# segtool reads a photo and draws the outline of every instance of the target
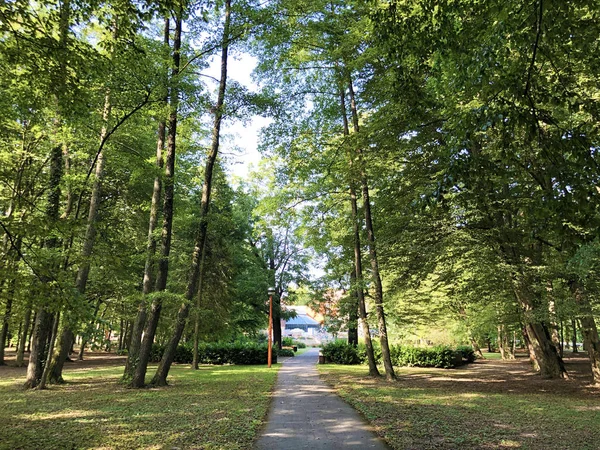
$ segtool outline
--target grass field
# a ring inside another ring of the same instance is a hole
[[[23,375],[11,376],[0,373],[0,449],[78,449],[82,448],[115,449],[169,449],[173,448],[196,449],[245,449],[250,448],[266,416],[279,365],[270,370],[263,366],[236,366],[204,367],[195,372],[187,366],[174,366],[169,377],[170,386],[165,388],[134,390],[124,388],[118,382],[123,370],[121,366],[67,370],[65,374],[66,384],[43,391],[23,391],[20,387],[24,380]]]
[[[361,412],[374,426],[379,434],[395,449],[496,449],[513,448],[542,450],[555,449],[600,449],[600,390],[585,385],[587,378],[583,376],[569,380],[542,380],[531,372],[526,361],[485,361],[457,370],[410,368],[397,369],[398,381],[392,382],[367,377],[365,367],[325,365],[319,366],[321,376],[349,403]]]

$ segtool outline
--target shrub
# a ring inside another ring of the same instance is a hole
[[[149,360],[151,361],[149,362],[159,362],[162,357],[163,354],[165,349],[164,346],[160,345],[161,344],[153,343],[152,347]]]
[[[120,356],[127,355],[128,355],[128,351],[126,348],[124,349],[117,350],[116,355]]]
[[[284,337],[282,340],[282,346],[288,347],[292,347],[295,346],[298,348],[306,348],[306,344],[303,342],[298,341],[293,339],[294,338],[287,336],[289,337]]]
[[[220,365],[226,364],[245,365],[253,365],[266,364],[268,351],[267,345],[248,342],[237,342],[233,343],[215,343],[201,344],[199,347],[199,362],[203,364]],[[191,344],[186,343],[179,345],[176,351],[174,361],[178,363],[187,364],[191,364],[193,357],[193,349]],[[151,357],[151,361],[158,362],[164,352],[164,347],[154,343],[152,348]],[[277,352],[273,352],[273,362],[277,362]]]
[[[433,367],[442,368],[454,368],[463,359],[460,353],[447,346],[440,346],[428,348],[411,347],[398,345],[399,346],[391,346],[390,353],[393,365],[398,366]]]
[[[463,359],[468,363],[472,363],[476,360],[476,355],[472,347],[468,345],[461,345],[463,346],[458,346],[456,350],[461,353],[462,359]]]
[[[375,363],[378,364],[381,362],[382,355],[380,346],[377,341],[372,341]],[[361,359],[361,363],[366,363],[368,360],[366,348],[366,344],[362,343],[359,343],[358,348],[358,352]]]
[[[278,356],[287,357],[294,357],[295,355],[294,351],[291,349],[284,348],[277,351]]]
[[[359,364],[363,362],[364,360],[361,355],[358,348],[348,344],[347,341],[337,340],[326,344],[322,348],[322,352],[326,360],[333,363],[346,365]]]

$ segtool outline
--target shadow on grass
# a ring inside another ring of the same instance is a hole
[[[98,370],[70,371],[65,374],[68,383],[42,391],[25,391],[14,388],[22,383],[22,379],[14,379],[0,386],[0,424],[0,449],[139,448],[169,448],[173,446],[189,448],[219,448],[230,449],[249,448],[266,414],[276,373],[260,367],[239,370],[230,366],[193,371],[186,367],[173,367],[172,372],[172,386],[167,388],[134,390],[126,388],[118,383],[123,367],[103,368]],[[213,376],[226,371],[228,376]]]
[[[365,415],[378,429],[380,434],[395,448],[455,448],[478,449],[482,448],[579,449],[596,449],[600,440],[600,410],[597,406],[600,393],[598,389],[587,386],[585,368],[577,366],[582,361],[571,360],[567,362],[575,376],[573,380],[543,380],[531,372],[526,361],[485,361],[455,370],[408,368],[398,369],[399,380],[392,382],[367,377],[363,367],[324,366],[321,370],[323,378],[346,400]]]

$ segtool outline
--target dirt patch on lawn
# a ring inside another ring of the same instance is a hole
[[[441,369],[437,370],[429,369],[422,370],[415,368],[408,373],[403,371],[399,376],[399,382],[405,386],[442,388],[461,393],[512,393],[516,394],[539,393],[551,393],[572,398],[589,398],[593,396],[600,398],[600,387],[591,385],[592,377],[588,358],[583,354],[567,354],[564,359],[566,369],[568,373],[568,379],[545,380],[537,373],[532,370],[529,360],[525,355],[520,355],[514,360],[479,360],[464,367],[452,370]]]
[[[100,352],[86,352],[83,361],[76,360],[77,356],[73,354],[70,361],[65,362],[64,371],[117,366],[124,366],[128,356],[118,356],[114,353]],[[23,367],[16,367],[16,352],[11,350],[6,350],[5,359],[5,365],[0,366],[0,378],[10,378],[23,377],[26,375],[28,360],[28,354],[26,353]]]

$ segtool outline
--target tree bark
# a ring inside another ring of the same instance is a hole
[[[357,325],[358,321],[358,298],[355,287],[357,285],[356,280],[356,273],[354,269],[350,273],[351,286],[350,295],[350,304],[348,310],[348,344],[354,346],[354,347],[358,346],[358,329]]]
[[[0,366],[5,364],[4,358],[6,341],[9,329],[9,323],[12,312],[12,307],[14,291],[14,280],[10,280],[9,283],[10,285],[7,291],[8,296],[1,330],[0,331]]]
[[[539,372],[542,377],[547,379],[558,378],[568,378],[567,372],[555,346],[552,341],[550,332],[545,324],[535,318],[535,306],[541,304],[540,298],[536,298],[536,293],[532,291],[531,286],[535,285],[535,281],[526,276],[523,272],[513,275],[513,288],[516,299],[523,312],[524,329],[527,335],[530,354],[530,358],[533,358],[539,368]]]
[[[200,214],[200,220],[193,253],[191,269],[185,296],[187,301],[180,307],[177,318],[173,335],[166,348],[152,381],[153,385],[163,386],[167,384],[167,377],[178,345],[189,314],[189,304],[197,297],[197,306],[201,300],[197,295],[204,259],[208,226],[208,216],[210,205],[213,172],[219,149],[221,121],[222,123],[226,87],[227,83],[227,70],[230,30],[231,0],[225,0],[225,18],[222,41],[221,58],[221,73],[217,101],[215,108],[211,145],[205,168],[205,178],[203,186]]]
[[[472,337],[470,337],[471,346],[473,347],[474,352],[477,357],[481,359],[485,359],[485,358],[478,343],[476,339]]]
[[[386,379],[390,380],[394,380],[396,376],[392,365],[387,333],[387,328],[383,300],[383,290],[378,261],[374,229],[371,210],[369,187],[365,164],[361,149],[357,147],[357,154],[359,163],[360,181],[362,189],[363,205],[365,220],[365,226],[367,233],[367,240],[371,264],[372,277],[374,285],[374,293],[375,309],[377,314],[379,329],[379,335]],[[352,80],[349,79],[348,84],[354,132],[359,133],[359,126],[358,115]]]
[[[572,351],[573,353],[577,353],[579,352],[577,342],[577,324],[575,319],[574,318],[571,320],[572,334],[571,338],[572,340]]]
[[[57,312],[54,317],[51,335],[47,353],[48,355],[40,381],[37,387],[38,391],[46,388],[46,383],[50,369],[51,355],[52,355],[58,331],[58,327],[60,320],[60,312]]]
[[[40,307],[36,315],[35,325],[32,335],[31,350],[29,358],[25,388],[33,389],[38,385],[43,373],[43,368],[46,352],[46,345],[51,326],[50,317],[45,307]]]
[[[42,304],[37,310],[34,328],[32,335],[31,350],[28,365],[25,387],[31,389],[37,386],[41,378],[43,371],[43,365],[46,358],[46,345],[51,325],[49,312],[46,305]],[[59,217],[60,197],[60,184],[62,176],[62,146],[58,145],[53,148],[51,152],[50,163],[50,172],[46,214],[49,226],[53,226],[57,221]],[[57,248],[59,244],[57,239],[51,235],[44,241],[44,247],[51,249]],[[42,284],[46,284],[52,281],[50,276],[44,275],[42,280]]]
[[[356,283],[354,287],[358,301],[359,317],[361,325],[363,329],[363,336],[365,343],[370,376],[380,376],[375,359],[374,353],[367,316],[366,305],[364,294],[361,244],[359,222],[357,197],[353,174],[351,174],[349,186],[353,232],[354,262],[354,276]],[[343,89],[340,93],[340,103],[345,136],[349,136],[349,127],[346,112],[346,103]],[[350,171],[354,170],[353,167],[352,156],[349,156],[349,161]]]
[[[22,333],[20,338],[16,356],[16,366],[20,367],[24,366],[24,355],[27,342],[28,342],[29,330],[31,323],[31,301],[27,302],[23,323]]]
[[[590,302],[582,284],[578,282],[572,281],[570,287],[576,302],[580,308],[581,316],[579,320],[580,322],[586,350],[587,350],[594,384],[600,384],[600,338],[595,320],[592,314],[592,310]]]
[[[563,357],[561,341],[559,335],[559,329],[557,320],[555,300],[554,299],[554,293],[552,280],[547,282],[546,290],[549,297],[548,302],[549,324],[551,335],[551,339],[557,350],[557,351],[561,358]]]
[[[154,233],[158,220],[158,207],[160,200],[162,185],[160,176],[155,177],[152,197],[145,270],[143,282],[143,297],[147,296],[154,290],[158,292],[164,291],[167,284],[171,243],[174,196],[174,177],[179,94],[179,89],[175,85],[171,87],[170,100],[169,128],[164,179],[163,221],[161,237],[161,254],[158,264],[158,272],[154,287],[152,279],[157,242]],[[130,387],[139,388],[145,386],[145,378],[153,343],[162,309],[162,298],[158,296],[153,299],[149,317],[147,322],[146,300],[144,297],[139,306],[126,371],[126,378],[131,378]],[[179,75],[182,25],[182,18],[178,17],[176,21],[172,57],[173,65],[171,79],[175,84]],[[156,166],[162,168],[164,164],[162,154],[165,142],[166,128],[166,120],[160,119],[158,126],[158,133],[156,157]],[[165,19],[163,41],[164,45],[169,47],[169,38],[170,24],[169,19]],[[169,95],[165,95],[162,103],[167,104]],[[141,329],[144,329],[143,341],[141,341]]]
[[[96,225],[99,209],[105,162],[104,151],[102,148],[98,154],[96,165],[94,181],[90,200],[86,230],[80,255],[82,261],[76,277],[75,288],[79,293],[84,296],[91,266],[90,261],[97,232]],[[75,337],[69,322],[69,317],[65,315],[64,319],[63,330],[58,350],[52,359],[48,381],[51,383],[63,383],[62,371],[64,364],[67,359]],[[111,104],[110,89],[106,90],[103,114],[103,126],[100,135],[100,140],[101,146],[104,141],[108,132],[107,127],[110,118],[112,105]]]

